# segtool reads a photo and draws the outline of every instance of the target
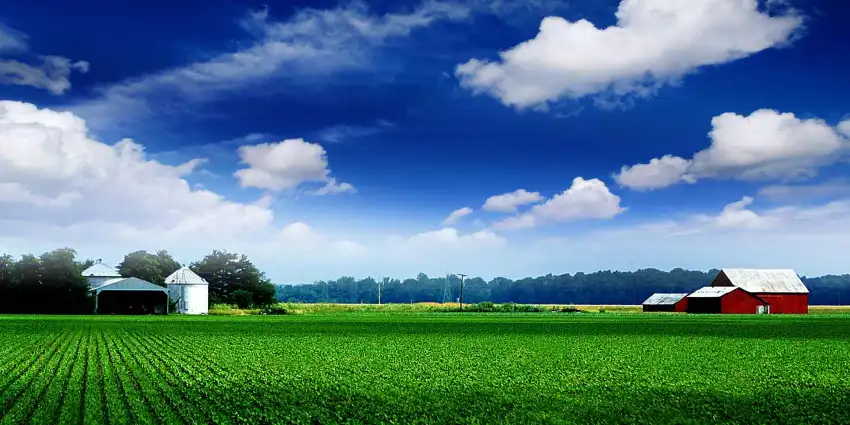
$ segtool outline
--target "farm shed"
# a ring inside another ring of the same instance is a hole
[[[685,312],[687,309],[687,293],[655,293],[642,303],[644,313],[645,312]]]
[[[712,283],[712,287],[726,287],[733,286],[741,288],[767,302],[770,306],[770,314],[807,314],[809,291],[795,272],[790,269],[722,269]]]
[[[769,313],[769,306],[765,301],[739,287],[729,286],[727,287],[703,287],[692,293],[687,296],[688,302],[687,309],[687,313],[757,314]]]
[[[120,273],[115,269],[103,263],[102,264],[99,259],[95,264],[85,270],[81,273],[87,280],[91,288],[94,289],[104,285],[108,281],[121,277]]]
[[[135,277],[129,278],[117,278],[107,281],[97,288],[93,288],[95,303],[95,313],[102,314],[168,314],[168,294],[165,288]]]
[[[190,269],[184,266],[167,277],[164,282],[168,285],[168,291],[170,299],[174,301],[177,305],[176,309],[179,313],[184,314],[196,315],[201,314],[208,314],[209,290],[209,284],[202,278]]]

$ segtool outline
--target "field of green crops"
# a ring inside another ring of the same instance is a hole
[[[423,314],[408,315],[351,315],[208,317],[70,317],[0,316],[0,424],[28,424],[315,423],[467,423],[471,424],[602,423],[850,423],[850,316],[764,317],[584,314],[492,315]]]

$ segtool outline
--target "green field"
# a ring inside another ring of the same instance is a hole
[[[432,314],[408,315],[347,314],[327,315],[216,317],[72,317],[0,316],[0,424],[263,423],[579,423],[850,423],[850,315],[797,316],[702,316],[594,314],[482,315]]]

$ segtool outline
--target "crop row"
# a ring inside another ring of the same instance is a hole
[[[387,316],[370,318],[310,317],[199,319],[177,318],[0,318],[0,424],[246,424],[331,423],[663,423],[726,422],[850,423],[850,318],[813,319],[733,318],[651,318],[419,317]]]

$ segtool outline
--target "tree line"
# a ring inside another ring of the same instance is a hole
[[[9,255],[0,255],[0,313],[84,314],[93,312],[94,302],[88,282],[82,275],[83,271],[96,263],[91,259],[78,259],[77,252],[70,248],[61,248],[37,256],[26,254],[17,259]],[[216,250],[203,258],[190,264],[190,268],[209,283],[209,304],[236,304],[243,308],[268,305],[275,302],[275,287],[264,274],[245,255]],[[153,253],[138,251],[128,253],[116,267],[121,277],[136,277],[164,287],[166,277],[182,266],[165,249]]]
[[[608,271],[530,277],[516,280],[500,277],[487,281],[479,277],[465,279],[463,287],[463,298],[465,303],[477,303],[487,301],[498,303],[547,304],[590,304],[638,305],[655,292],[687,293],[710,284],[719,270],[697,271],[678,268],[668,271],[653,269],[643,269],[632,272]],[[456,276],[430,277],[421,272],[417,277],[402,280],[386,278],[376,279],[372,278],[358,279],[348,277],[302,285],[285,285],[277,287],[277,300],[284,302],[329,303],[377,303],[380,288],[381,303],[403,303],[456,301],[460,294],[460,279]],[[810,290],[810,305],[833,305],[850,304],[850,274],[815,277],[800,277]]]

